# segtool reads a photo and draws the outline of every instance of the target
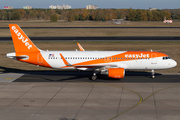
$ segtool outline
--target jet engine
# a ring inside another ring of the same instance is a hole
[[[125,74],[125,69],[123,68],[109,68],[108,71],[108,76],[112,78],[118,78],[116,79],[124,78]]]

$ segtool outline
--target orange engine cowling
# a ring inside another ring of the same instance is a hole
[[[109,68],[108,71],[108,76],[112,78],[120,78],[118,79],[123,78],[124,78],[125,74],[125,69],[123,68]]]

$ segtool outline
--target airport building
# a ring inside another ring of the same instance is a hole
[[[11,6],[4,6],[4,9],[13,9],[13,7]]]
[[[99,9],[99,6],[95,5],[88,5],[87,4],[86,9]]]
[[[32,9],[32,6],[23,6],[23,9]]]
[[[152,8],[150,7],[149,9],[150,11],[157,10],[157,8]]]
[[[48,7],[51,9],[62,9],[60,10],[65,9],[71,9],[71,6],[63,4],[62,6],[59,5],[55,6],[52,5]]]

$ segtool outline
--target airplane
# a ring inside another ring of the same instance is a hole
[[[34,45],[34,44],[17,24],[9,24],[9,27],[11,34],[15,50],[16,51],[12,53],[8,53],[6,56],[9,58],[28,63],[40,66],[58,69],[74,69],[82,71],[92,71],[92,75],[90,77],[91,80],[96,80],[97,78],[97,74],[104,74],[108,75],[108,77],[112,78],[121,79],[125,77],[125,70],[151,70],[152,78],[155,78],[154,71],[155,70],[163,69],[167,69],[175,67],[177,64],[177,62],[169,57],[169,56],[163,53],[151,51],[85,51],[82,46],[78,43],[78,45],[80,49],[80,51],[47,51],[41,50]]]

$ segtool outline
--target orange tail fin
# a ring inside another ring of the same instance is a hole
[[[28,37],[20,27],[16,24],[9,24],[9,27],[13,41],[14,47],[16,52],[38,52],[39,50]]]

